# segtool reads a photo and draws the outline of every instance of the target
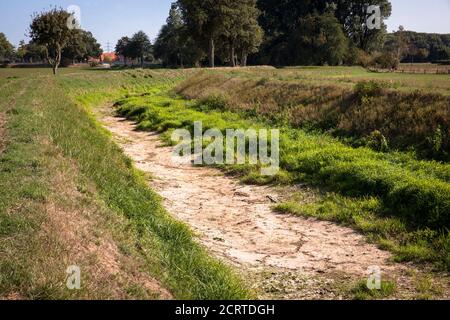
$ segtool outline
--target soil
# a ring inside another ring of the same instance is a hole
[[[165,209],[176,218],[191,226],[201,243],[215,256],[233,266],[242,273],[261,298],[294,299],[332,299],[347,298],[342,289],[351,283],[368,277],[367,271],[370,266],[379,266],[383,276],[397,281],[400,292],[405,291],[404,297],[408,297],[412,284],[407,275],[411,273],[408,266],[391,262],[391,254],[367,242],[364,236],[349,228],[326,222],[289,215],[278,214],[272,210],[275,201],[283,198],[289,189],[282,190],[271,187],[243,185],[233,178],[226,176],[218,169],[193,166],[191,161],[173,161],[172,152],[174,148],[163,146],[157,133],[137,131],[134,123],[113,116],[110,109],[102,108],[102,123],[112,133],[115,140],[129,157],[134,160],[136,167],[150,176],[149,185],[163,197]]]

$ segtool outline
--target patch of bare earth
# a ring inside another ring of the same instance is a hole
[[[330,223],[288,215],[277,214],[272,209],[274,199],[281,198],[289,189],[279,190],[269,187],[243,185],[213,168],[195,167],[188,161],[175,163],[172,159],[172,148],[162,146],[157,134],[136,131],[134,123],[113,116],[104,108],[102,119],[105,127],[111,131],[117,142],[128,156],[135,161],[137,168],[152,175],[151,185],[163,198],[166,209],[178,219],[190,225],[197,235],[199,240],[212,254],[233,265],[249,279],[249,283],[258,293],[260,298],[295,299],[339,299],[347,297],[342,289],[357,281],[368,277],[366,272],[370,266],[379,266],[385,278],[395,279],[399,290],[399,297],[412,297],[413,293],[408,267],[392,263],[390,254],[367,242],[364,237],[351,229]]]

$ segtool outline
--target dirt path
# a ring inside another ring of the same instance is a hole
[[[325,283],[316,284],[323,287],[337,278],[364,279],[369,266],[379,266],[384,274],[397,279],[405,274],[406,267],[389,262],[390,254],[366,242],[364,237],[349,228],[341,227],[331,223],[274,213],[271,209],[273,204],[268,196],[279,196],[274,188],[255,186],[244,186],[213,168],[194,167],[190,164],[172,163],[172,148],[162,147],[158,135],[135,131],[134,123],[106,114],[102,118],[105,127],[111,131],[117,142],[128,156],[134,160],[138,169],[150,174],[153,178],[150,184],[164,199],[165,206],[172,215],[188,224],[195,230],[201,242],[215,255],[237,266],[241,270],[249,270],[255,274],[264,274],[261,286],[254,287],[263,287],[261,297],[294,298],[336,298],[336,293],[332,292],[306,293],[302,292],[300,283],[306,285],[304,277],[326,279]],[[280,283],[291,283],[291,288],[279,288]],[[277,293],[271,294],[274,289]]]

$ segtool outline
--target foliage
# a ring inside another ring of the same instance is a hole
[[[12,44],[8,41],[5,35],[6,34],[0,33],[0,62],[2,62],[12,57],[14,52],[14,48]]]
[[[250,114],[257,114],[268,119],[281,120],[296,127],[327,132],[351,145],[358,146],[372,146],[379,150],[386,149],[386,144],[391,150],[415,151],[419,157],[448,161],[450,153],[450,137],[449,128],[450,104],[448,95],[419,92],[414,88],[409,92],[394,90],[388,73],[384,81],[380,80],[357,81],[364,77],[364,73],[355,74],[355,83],[349,83],[349,72],[356,69],[342,69],[346,76],[341,76],[345,85],[339,86],[335,83],[340,72],[328,74],[324,71],[334,68],[320,68],[325,74],[311,80],[302,78],[299,82],[295,77],[290,77],[283,81],[268,80],[254,76],[249,72],[243,73],[243,77],[222,75],[217,73],[207,74],[200,74],[179,86],[178,92],[188,98],[202,98],[212,95],[222,95],[227,97],[230,109],[234,111],[244,111]],[[374,131],[379,131],[387,141],[377,145],[372,143],[370,137]],[[288,74],[292,73],[304,76],[306,72],[317,72],[316,69],[311,70],[303,68],[297,73],[291,70],[283,71]],[[377,73],[366,73],[366,77],[378,77]],[[273,74],[273,70],[261,74]],[[281,71],[274,74],[282,74]],[[439,143],[438,149],[435,143]]]
[[[54,8],[49,11],[34,15],[33,20],[30,26],[30,36],[34,43],[45,47],[45,51],[48,61],[52,67],[54,75],[56,74],[62,59],[62,51],[67,46],[73,35],[73,31],[68,26],[68,22],[71,17],[69,13],[61,9]]]
[[[310,16],[333,15],[338,21],[349,41],[350,48],[354,47],[367,52],[371,52],[382,47],[386,30],[384,22],[380,30],[369,30],[366,22],[369,16],[367,12],[368,5],[367,1],[357,0],[353,1],[347,0],[340,0],[332,1],[326,0],[315,1],[309,0],[303,1],[287,0],[283,1],[267,0],[258,0],[258,6],[262,12],[260,22],[267,36],[261,52],[255,56],[255,61],[265,64],[276,65],[295,65],[296,61],[288,58],[300,55],[300,60],[308,59],[308,54],[301,54],[303,47],[301,46],[297,49],[293,44],[291,37],[292,33],[296,31],[302,32],[300,25],[305,17]],[[391,6],[389,0],[377,0],[370,3],[372,5],[380,5],[383,20],[387,18],[391,15]],[[307,36],[314,37],[314,31]],[[330,21],[328,25],[332,25],[335,23]]]
[[[24,81],[11,81],[0,90],[0,112],[9,112],[8,148],[0,155],[0,249],[2,256],[0,263],[0,295],[4,297],[13,296],[25,299],[155,299],[160,286],[167,289],[176,299],[249,299],[248,291],[228,267],[209,256],[204,248],[196,243],[194,235],[188,227],[172,218],[162,206],[160,197],[150,189],[146,181],[92,115],[94,108],[129,92],[140,91],[161,83],[170,83],[179,76],[168,73],[142,73],[142,77],[133,78],[126,72],[107,71],[61,70],[59,78],[50,78],[44,69],[20,70],[2,71],[1,79],[8,75],[20,77]],[[74,259],[83,271],[82,290],[67,290],[64,277],[67,264]],[[125,277],[101,270],[111,270],[96,253],[105,245],[113,247],[114,265]],[[82,220],[82,230],[61,229],[62,223],[54,214],[64,217],[67,213]],[[74,246],[68,239],[80,239],[76,237],[86,237],[86,248],[92,247],[93,251]],[[151,292],[152,296],[141,294],[130,286],[136,283]],[[147,279],[156,280],[150,289],[144,283]],[[135,272],[138,280],[133,282]]]
[[[405,40],[409,45],[406,49],[404,54],[402,57],[402,62],[434,62],[440,60],[446,60],[450,59],[450,34],[441,34],[421,33],[403,30],[403,33]],[[398,38],[398,32],[387,34],[386,47],[391,48],[395,46],[396,39]]]
[[[290,51],[292,55],[289,60],[289,64],[304,65],[339,65],[343,63],[346,53],[348,49],[347,40],[337,19],[331,13],[318,16],[308,16],[300,20],[298,29],[294,30],[288,40],[287,46],[291,48]]]
[[[205,129],[216,128],[223,132],[230,128],[255,128],[276,126],[281,128],[281,170],[279,175],[268,179],[259,175],[258,168],[233,166],[223,166],[224,171],[241,175],[243,181],[260,184],[269,183],[307,183],[325,187],[337,195],[309,207],[302,206],[297,210],[295,206],[287,206],[282,209],[288,212],[296,212],[351,225],[372,236],[374,240],[388,239],[396,244],[388,248],[397,254],[398,259],[420,261],[431,261],[441,266],[448,267],[445,250],[447,235],[446,226],[450,225],[450,179],[448,165],[431,162],[418,161],[408,154],[394,153],[381,153],[365,148],[352,148],[324,134],[312,133],[261,118],[242,110],[233,109],[233,105],[225,96],[213,95],[206,95],[194,103],[175,97],[163,87],[146,94],[127,97],[117,102],[117,113],[138,122],[140,130],[159,131],[169,144],[172,129],[183,128],[193,130],[194,121],[202,121]],[[379,89],[366,85],[362,90],[368,97],[376,93]],[[374,134],[374,139],[380,139],[382,147],[383,140],[379,134]],[[413,247],[420,248],[420,252],[414,252]]]
[[[176,3],[173,3],[166,24],[162,27],[154,46],[154,50],[155,58],[161,59],[165,66],[177,66],[184,67],[185,65],[194,66],[199,66],[204,56],[204,52],[201,48],[197,46],[194,40],[190,35],[185,24],[183,22],[181,11]]]
[[[125,59],[125,64],[127,58],[136,59],[140,60],[141,67],[144,67],[144,60],[150,60],[153,58],[152,53],[152,45],[148,36],[143,31],[139,31],[132,36],[132,38],[124,37],[118,40],[115,50],[117,54],[122,55]]]
[[[86,61],[89,57],[96,58],[100,57],[103,52],[101,46],[93,36],[91,32],[86,31],[82,30],[74,30],[67,46],[63,51],[62,56],[67,59],[74,60],[79,60]]]

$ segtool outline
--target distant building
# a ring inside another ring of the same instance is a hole
[[[106,52],[102,54],[100,58],[100,61],[104,63],[111,63],[115,62],[119,60],[118,56],[113,52]]]

